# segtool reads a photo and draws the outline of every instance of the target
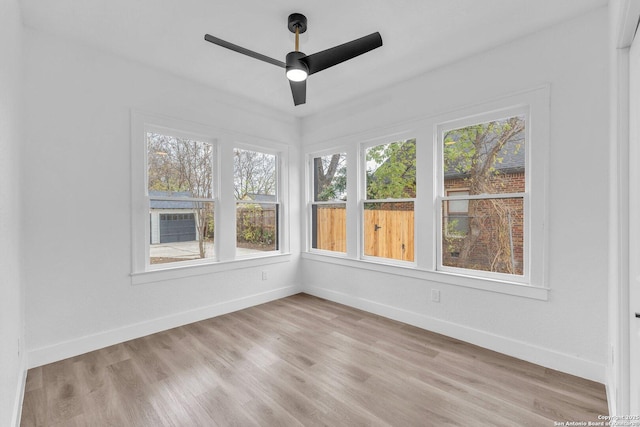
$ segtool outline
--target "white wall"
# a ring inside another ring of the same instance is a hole
[[[26,290],[26,335],[31,367],[134,337],[296,292],[302,282],[306,291],[373,311],[558,369],[602,381],[606,357],[608,120],[607,53],[607,18],[605,9],[437,70],[340,107],[305,119],[301,129],[294,118],[234,99],[225,94],[151,68],[33,30],[25,31],[26,103],[26,142],[22,152],[22,192],[25,230],[22,236]],[[545,84],[551,84],[549,267],[550,299],[541,301],[337,265],[306,259],[298,263],[301,204],[298,136],[303,135],[306,146],[414,118],[430,116]],[[131,108],[268,138],[291,145],[290,202],[292,223],[291,262],[135,286],[131,284],[130,173],[130,112]],[[438,304],[427,301],[430,288],[440,288],[443,300]],[[268,270],[269,281],[261,281],[261,270]],[[14,72],[7,81],[15,81],[20,75]]]
[[[291,242],[291,261],[155,283],[131,285],[131,232],[130,113],[131,109],[271,139],[290,146],[291,176],[297,177],[299,122],[262,107],[245,103],[245,108],[225,94],[121,58],[29,29],[25,31],[27,120],[23,168],[24,223],[28,224],[23,235],[26,294],[26,324],[30,367],[46,363],[124,340],[298,292],[298,239]],[[292,195],[290,199],[291,216],[297,218],[299,186],[297,179],[290,179]],[[299,235],[298,222],[293,220],[292,235]],[[262,270],[268,271],[268,281],[261,280]]]
[[[629,172],[629,47],[638,21],[637,14],[628,11],[632,0],[613,0],[609,2],[610,66],[610,129],[609,208],[610,212],[609,231],[609,261],[608,336],[612,355],[608,363],[607,386],[610,415],[628,414],[630,402],[629,395],[629,306],[628,272],[629,258],[629,206],[628,202]]]
[[[26,371],[26,363],[23,348],[23,324],[24,312],[22,294],[22,282],[20,264],[20,227],[19,148],[23,141],[22,126],[23,106],[22,95],[23,84],[22,71],[23,52],[22,45],[22,24],[17,2],[13,0],[0,0],[0,51],[2,55],[0,62],[0,306],[0,425],[5,426],[17,425]]]
[[[312,150],[315,145],[352,135],[355,145],[359,133],[396,124],[408,119],[433,116],[545,84],[550,84],[550,107],[549,214],[548,233],[549,245],[548,286],[552,289],[547,302],[413,278],[396,276],[349,266],[330,265],[316,259],[303,259],[303,284],[307,292],[376,312],[560,370],[604,382],[607,352],[608,156],[608,91],[607,10],[603,9],[420,76],[336,109],[303,119],[304,147]],[[428,296],[431,288],[441,289],[441,303],[431,303]],[[418,219],[417,227],[429,227]]]

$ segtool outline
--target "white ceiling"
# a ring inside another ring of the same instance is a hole
[[[66,37],[147,64],[300,117],[314,113],[477,52],[485,50],[605,5],[607,0],[330,0],[319,1],[297,0],[21,0],[25,26]],[[301,36],[301,51],[311,54],[377,31],[383,36],[383,47],[312,76],[308,79],[306,104],[294,108],[284,69],[239,54],[204,41],[203,36],[207,33],[282,61],[287,53],[293,50],[294,37],[287,28],[287,16],[295,11],[308,17],[308,31]]]

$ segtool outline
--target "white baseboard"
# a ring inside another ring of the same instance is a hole
[[[607,400],[608,408],[609,412],[608,415],[612,416],[619,415],[617,409],[617,396],[615,392],[615,388],[612,382],[608,380],[606,384],[605,384]]]
[[[356,308],[444,335],[523,360],[566,373],[602,383],[605,383],[605,366],[600,364],[532,344],[431,317],[425,315],[343,293],[318,287],[307,287],[303,289],[305,293]]]
[[[23,358],[20,371],[21,375],[18,381],[16,393],[11,424],[12,427],[20,427],[21,421],[22,404],[23,404],[26,385],[27,373],[27,363],[26,358]]]
[[[240,310],[296,294],[302,291],[300,287],[295,285],[280,288],[204,307],[126,326],[121,328],[110,330],[28,351],[28,367],[33,368],[123,342],[191,323]]]

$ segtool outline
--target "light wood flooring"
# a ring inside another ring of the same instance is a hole
[[[598,414],[607,414],[607,404],[603,385],[544,368],[450,338],[311,296],[300,294],[295,296],[155,334],[29,370],[22,414],[22,426],[358,426],[362,425],[425,426],[553,426],[555,421],[597,421]]]

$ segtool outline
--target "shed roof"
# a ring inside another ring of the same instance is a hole
[[[179,200],[158,200],[153,198],[165,198],[170,197],[178,199],[183,198],[188,198],[192,197],[191,192],[171,192],[165,191],[149,190],[150,204],[150,209],[194,209],[194,202]]]

